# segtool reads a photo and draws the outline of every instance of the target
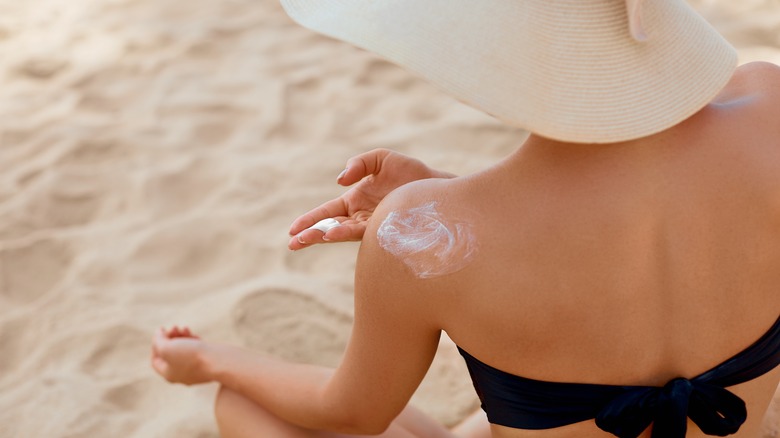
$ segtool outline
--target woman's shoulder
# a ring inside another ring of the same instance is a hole
[[[724,159],[724,163],[728,163],[729,171],[738,173],[742,182],[749,185],[745,189],[753,189],[767,197],[777,215],[780,215],[780,66],[767,62],[752,62],[739,67],[727,87],[716,102],[722,105],[715,111],[716,117],[708,138],[712,138],[715,145],[720,144]]]
[[[780,66],[767,62],[752,62],[738,67],[731,80],[724,89],[714,100],[707,110],[700,113],[700,117],[692,117],[693,123],[685,125],[682,129],[691,134],[685,139],[692,138],[704,140],[712,152],[719,150],[732,157],[736,153],[745,162],[757,164],[761,167],[772,166],[772,174],[778,174],[780,169]]]
[[[755,91],[758,100],[757,104],[762,112],[759,117],[772,135],[771,140],[780,149],[780,66],[767,62],[755,62],[743,66],[747,80],[751,85]]]
[[[717,98],[715,102],[728,102],[749,98],[753,106],[766,110],[780,111],[780,66],[769,62],[760,61],[743,64],[737,68],[731,80]]]
[[[412,182],[394,191],[381,202],[372,216],[364,237],[361,249],[369,260],[388,266],[395,264],[402,268],[398,274],[411,280],[429,279],[446,277],[468,265],[474,256],[476,243],[472,228],[474,220],[469,214],[470,210],[462,206],[465,199],[459,179],[429,179]]]
[[[759,89],[765,89],[770,90],[776,87],[780,81],[780,66],[770,62],[762,61],[757,61],[744,64],[738,67],[734,72],[732,83],[739,83],[746,88]]]

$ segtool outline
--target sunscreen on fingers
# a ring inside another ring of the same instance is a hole
[[[307,229],[308,230],[315,229],[320,231],[326,233],[332,229],[341,226],[341,223],[336,220],[332,218],[328,218],[320,221],[315,224]]]

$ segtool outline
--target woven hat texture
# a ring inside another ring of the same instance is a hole
[[[424,78],[456,98],[490,114],[504,122],[553,139],[572,142],[595,143],[617,142],[647,136],[675,125],[697,112],[715,97],[729,80],[738,62],[735,50],[702,17],[681,0],[280,0],[290,17],[305,27],[371,51]],[[639,21],[644,39],[636,38]]]

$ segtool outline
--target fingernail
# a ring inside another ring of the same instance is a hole
[[[300,234],[297,236],[296,237],[297,241],[301,244],[306,244],[302,239]]]
[[[323,241],[328,242],[331,240],[326,237],[324,235],[322,238]]]
[[[340,171],[342,172],[337,176],[337,181],[341,180],[347,172],[348,170],[348,168],[343,169],[345,170]]]

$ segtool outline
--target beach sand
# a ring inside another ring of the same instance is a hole
[[[160,325],[187,324],[204,338],[236,343],[293,360],[335,366],[347,340],[352,318],[352,280],[357,243],[321,246],[295,253],[286,250],[288,224],[298,215],[343,191],[334,181],[349,156],[383,146],[416,156],[434,167],[463,175],[483,168],[515,150],[525,134],[461,104],[396,67],[365,52],[315,34],[292,23],[275,0],[0,0],[0,437],[217,437],[211,414],[215,385],[188,387],[165,384],[149,367],[150,336]],[[699,1],[695,4],[739,47],[742,61],[762,59],[780,63],[780,4],[775,1]],[[412,403],[450,425],[478,406],[463,363],[449,340],[443,339],[435,363]],[[780,414],[776,408],[763,437],[778,437]]]

